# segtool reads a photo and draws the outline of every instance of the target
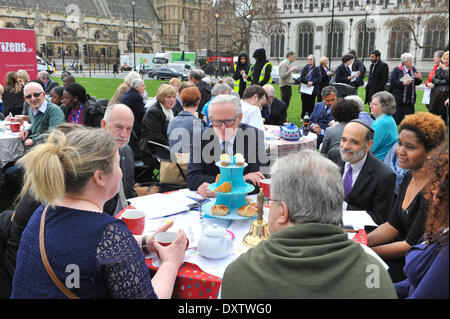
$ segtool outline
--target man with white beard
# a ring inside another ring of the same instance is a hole
[[[343,205],[343,210],[365,210],[371,216],[375,223],[379,225],[387,221],[394,201],[395,191],[396,176],[390,167],[375,157],[370,150],[373,144],[374,131],[370,124],[360,119],[356,119],[349,122],[345,127],[342,136],[340,146],[341,159],[346,163],[344,168],[343,181],[345,197]]]

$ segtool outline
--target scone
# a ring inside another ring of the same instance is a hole
[[[218,216],[224,216],[228,214],[229,210],[227,206],[222,204],[216,204],[211,207],[211,214]]]
[[[256,207],[252,205],[247,205],[240,207],[238,210],[238,215],[246,217],[254,217],[257,212],[257,207]]]
[[[226,193],[231,191],[231,183],[229,182],[225,182],[223,183],[214,190],[217,192],[221,192]]]

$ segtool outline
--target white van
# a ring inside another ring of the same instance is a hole
[[[37,70],[38,72],[42,71],[46,71],[50,74],[53,73],[53,67],[46,63],[43,59],[38,56],[36,56],[37,62]]]

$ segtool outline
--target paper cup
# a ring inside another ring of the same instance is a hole
[[[173,232],[162,232],[155,235],[155,239],[159,244],[163,246],[167,246],[171,244],[177,238],[178,234],[179,233]],[[185,250],[187,250],[187,249],[189,245],[189,240],[187,237],[187,242]]]
[[[263,189],[264,196],[269,199],[270,197],[270,186],[271,180],[269,179],[262,179],[261,181],[260,179],[260,184],[262,189]]]
[[[133,235],[140,235],[143,233],[145,226],[145,213],[139,210],[133,209],[127,209],[122,215],[122,219],[125,223]]]
[[[12,132],[16,133],[20,131],[20,129],[21,123],[19,122],[11,122],[9,126],[10,126],[10,128],[11,132]]]

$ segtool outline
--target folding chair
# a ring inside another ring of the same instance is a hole
[[[333,86],[336,88],[337,92],[337,98],[343,98],[350,95],[356,95],[357,93],[357,88],[354,87],[350,85],[343,83],[334,83],[330,85]]]

